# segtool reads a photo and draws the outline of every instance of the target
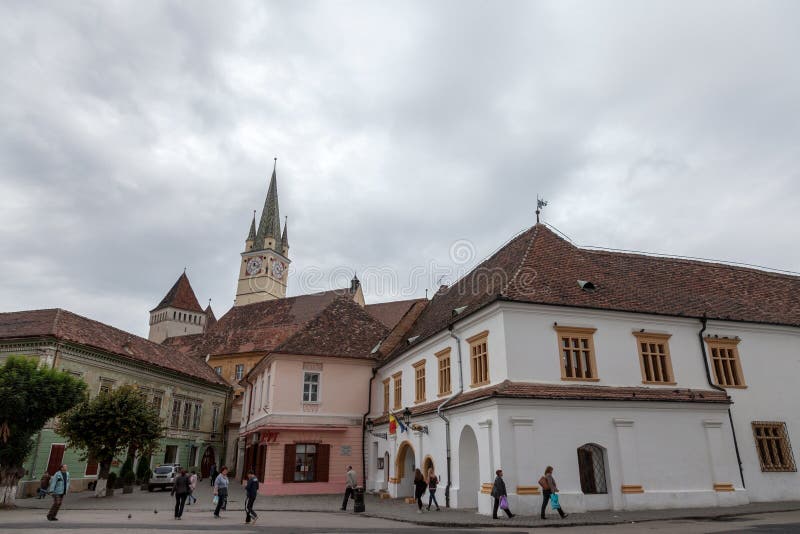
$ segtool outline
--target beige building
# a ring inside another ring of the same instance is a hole
[[[50,367],[66,371],[86,381],[90,395],[129,384],[137,387],[159,412],[167,430],[159,448],[150,460],[152,467],[161,463],[177,462],[189,468],[196,468],[206,477],[212,463],[219,463],[224,454],[224,415],[230,403],[231,391],[230,386],[201,361],[195,360],[177,351],[107,325],[61,309],[49,309],[4,313],[0,313],[0,362],[10,355],[30,356]],[[68,449],[64,438],[58,435],[50,424],[36,436],[36,447],[24,466],[28,473],[20,484],[20,495],[28,495],[34,492],[42,473],[46,470],[52,474],[65,461],[71,471],[73,489],[84,489],[97,477],[97,462],[80,460],[80,451]],[[125,458],[118,458],[114,465],[121,463]]]

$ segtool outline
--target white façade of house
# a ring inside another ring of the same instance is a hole
[[[457,508],[476,508],[485,515],[493,509],[489,493],[496,469],[503,469],[512,511],[539,514],[541,491],[538,481],[547,465],[553,465],[564,508],[568,511],[723,506],[759,501],[800,499],[800,483],[791,448],[791,436],[800,435],[799,395],[793,384],[800,368],[800,331],[797,327],[557,305],[520,302],[499,298],[472,311],[456,309],[445,327],[420,339],[405,340],[382,362],[372,383],[370,420],[374,428],[366,436],[367,489],[400,497],[413,495],[413,468],[433,466],[441,480],[436,498]],[[592,376],[566,376],[563,340],[583,337],[590,337]],[[735,347],[734,378],[739,382],[720,391],[711,347]],[[644,367],[641,343],[660,342],[667,366],[656,376]],[[412,428],[389,436],[384,386],[388,380],[389,408],[400,420],[405,407],[411,411]],[[476,343],[486,342],[488,380],[474,378],[473,350]],[[450,350],[450,391],[440,391],[439,362]],[[755,438],[764,426],[775,435],[768,440],[773,449],[764,453],[765,438]],[[450,396],[454,397],[442,411],[450,426],[436,412],[437,405]],[[424,368],[424,398],[417,395],[420,368]],[[401,403],[395,404],[395,379],[401,376]],[[446,458],[449,433],[450,467]],[[774,437],[784,431],[785,441]]]

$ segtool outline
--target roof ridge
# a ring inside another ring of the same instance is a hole
[[[791,271],[787,271],[783,270],[745,264],[737,265],[736,262],[727,262],[724,260],[718,260],[701,258],[677,256],[661,253],[641,251],[633,251],[609,249],[607,250],[602,249],[584,248],[587,246],[577,246],[577,248],[583,252],[595,255],[601,255],[635,257],[658,261],[669,261],[718,268],[733,269],[748,272],[753,272],[763,275],[767,275],[794,280],[800,280],[800,274],[795,274]]]
[[[528,256],[535,243],[536,239],[539,234],[539,230],[540,224],[536,223],[532,228],[533,231],[525,251],[511,278],[502,289],[500,295],[507,296],[507,291],[511,285],[515,283],[523,265],[526,263]]]

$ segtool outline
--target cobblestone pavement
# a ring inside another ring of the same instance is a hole
[[[356,515],[369,518],[390,520],[427,526],[446,527],[509,527],[513,528],[536,527],[557,527],[591,525],[608,525],[684,519],[693,520],[725,519],[748,515],[790,511],[800,511],[800,501],[758,503],[736,507],[657,510],[622,512],[618,511],[604,511],[571,514],[563,520],[554,515],[544,522],[535,516],[518,515],[512,519],[493,520],[488,516],[477,514],[475,510],[457,510],[445,509],[418,514],[416,506],[407,504],[397,500],[381,500],[371,495],[366,496],[366,512],[362,514],[352,514],[352,500],[349,506],[350,512],[344,513],[338,511],[341,504],[341,495],[287,496],[273,497],[259,496],[254,507],[258,511],[290,512],[295,511],[334,513],[338,516]],[[111,498],[96,499],[90,492],[75,493],[67,496],[62,510],[110,510],[157,513],[163,518],[171,519],[174,501],[168,492],[157,491],[152,493],[137,490],[132,494],[124,495],[120,492]],[[186,517],[202,517],[205,513],[211,521],[212,510],[210,485],[201,484],[198,489],[196,504],[186,507]],[[239,517],[243,510],[244,493],[241,487],[236,486],[231,488],[227,515]],[[51,501],[32,498],[17,500],[19,508],[45,509],[49,507]]]

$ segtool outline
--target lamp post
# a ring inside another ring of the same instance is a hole
[[[409,407],[406,407],[402,413],[403,421],[405,425],[413,430],[418,431],[422,433],[427,435],[429,432],[427,425],[411,424],[411,411]]]
[[[371,419],[367,419],[366,422],[366,427],[367,431],[371,436],[381,438],[385,440],[387,440],[387,434],[385,433],[377,433],[373,432],[374,427],[374,423]]]

